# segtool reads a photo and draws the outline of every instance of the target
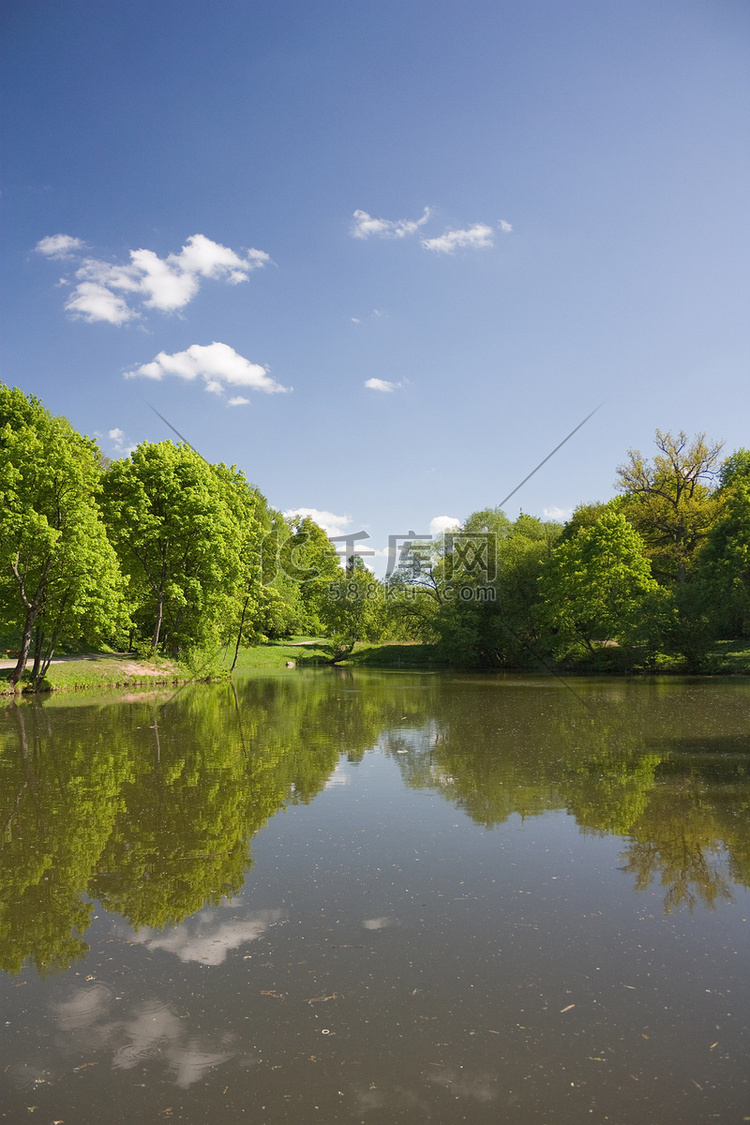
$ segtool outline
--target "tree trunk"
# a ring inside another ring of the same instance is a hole
[[[233,672],[238,658],[238,654],[241,641],[243,627],[249,598],[249,593],[245,599],[243,607],[240,625],[238,631],[233,663],[230,669],[230,674]]]
[[[32,683],[36,683],[39,677],[39,672],[42,654],[43,636],[42,626],[38,623],[35,629],[34,660],[32,674]]]
[[[32,634],[36,617],[38,611],[33,603],[27,610],[24,626],[20,651],[17,664],[10,677],[10,681],[11,687],[15,689],[22,677],[26,667]]]
[[[160,591],[158,596],[157,607],[157,615],[152,642],[153,650],[157,650],[159,645],[161,628],[163,619],[163,606],[164,596],[163,591]]]

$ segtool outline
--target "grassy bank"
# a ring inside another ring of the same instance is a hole
[[[214,666],[202,671],[193,665],[173,660],[159,659],[142,659],[126,654],[86,654],[68,658],[50,665],[47,673],[38,690],[43,691],[77,691],[117,687],[154,686],[184,683],[194,679],[225,677],[227,672]],[[9,680],[11,668],[2,668],[0,672],[0,694],[11,694]],[[19,685],[23,691],[24,684]]]
[[[326,663],[328,650],[325,638],[313,638],[300,636],[240,649],[234,672],[270,671],[286,669],[289,663],[299,666]],[[234,655],[233,648],[229,647],[220,657],[222,667],[228,670],[231,666]]]
[[[615,646],[603,648],[593,655],[567,664],[555,666],[552,660],[540,661],[537,670],[579,675],[636,675],[640,674],[681,675],[688,673],[712,675],[750,675],[750,648],[745,641],[721,641],[714,644],[697,667],[690,667],[684,658],[661,653],[647,668],[639,664],[639,653],[622,649]],[[235,670],[247,672],[283,669],[290,663],[299,668],[328,664],[331,653],[329,642],[322,638],[295,638],[291,641],[274,642],[241,651]],[[435,645],[412,643],[360,643],[339,666],[351,668],[410,669],[438,670],[452,667],[440,657]]]
[[[251,648],[241,650],[236,665],[236,672],[268,671],[284,669],[291,663],[297,668],[324,666],[330,664],[331,644],[324,638],[310,638],[298,637],[288,640],[271,642]],[[400,669],[446,667],[435,657],[435,647],[427,644],[397,643],[358,643],[350,656],[340,662],[340,666]],[[231,665],[232,653],[222,661],[227,668]]]
[[[195,681],[220,680],[228,676],[234,653],[231,648],[187,662],[163,659],[146,659],[124,654],[80,654],[51,665],[40,690],[64,692],[181,684]],[[681,658],[661,656],[647,669],[634,669],[624,653],[615,649],[604,650],[594,659],[554,670],[573,675],[630,675],[642,672],[661,675],[693,673],[708,675],[750,675],[750,649],[745,641],[722,641],[714,644],[699,666],[691,668]],[[296,637],[288,640],[270,642],[240,651],[234,671],[241,674],[283,672],[294,669],[329,666],[331,650],[327,639]],[[398,670],[439,670],[450,666],[438,658],[435,645],[413,643],[362,643],[338,666]],[[10,693],[10,667],[0,670],[0,695]]]

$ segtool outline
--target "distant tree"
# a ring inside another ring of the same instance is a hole
[[[720,489],[724,490],[733,486],[742,480],[750,483],[750,450],[741,448],[726,458],[722,465],[720,473]]]
[[[651,575],[649,562],[645,555],[642,540],[622,514],[607,511],[592,527],[583,528],[572,538],[559,545],[545,566],[539,582],[543,603],[540,614],[552,630],[554,646],[560,653],[580,643],[593,653],[597,644],[605,642],[630,642],[642,623],[646,600],[657,593],[658,585]]]
[[[18,629],[20,644],[19,658],[10,678],[15,686],[23,675],[35,635],[34,681],[42,676],[57,644],[111,639],[126,625],[122,581],[114,553],[106,535],[98,503],[100,483],[99,450],[94,442],[78,434],[66,419],[53,417],[37,399],[0,384],[0,603],[6,623]]]
[[[698,553],[719,513],[720,502],[714,486],[722,443],[707,443],[702,432],[690,440],[683,430],[675,436],[657,429],[654,436],[658,452],[651,464],[638,450],[629,450],[629,461],[618,468],[617,487],[624,493],[625,501],[622,510],[643,539],[656,577],[661,581],[685,583],[694,569]]]
[[[570,519],[564,524],[560,537],[561,543],[574,537],[580,529],[593,526],[604,513],[610,510],[621,511],[623,506],[623,501],[620,496],[606,503],[596,502],[582,504],[576,507]]]
[[[220,464],[212,467],[237,530],[235,544],[240,562],[237,584],[232,594],[227,594],[220,627],[220,639],[234,643],[235,663],[241,645],[252,645],[264,641],[271,635],[282,634],[290,614],[283,612],[291,608],[284,605],[283,591],[263,582],[263,556],[267,541],[278,521],[284,523],[278,512],[273,514],[261,492],[248,482],[240,470]]]
[[[352,555],[348,561],[346,573],[339,581],[329,583],[326,598],[321,607],[321,618],[332,641],[334,662],[341,660],[351,653],[357,641],[377,641],[382,637],[386,623],[384,592],[382,585],[366,567],[361,557]]]
[[[697,581],[703,608],[713,622],[715,632],[724,637],[750,637],[750,475],[731,470],[726,476],[727,483],[722,486],[723,510],[721,517],[712,528],[700,556]]]
[[[522,513],[513,524],[498,507],[473,512],[461,526],[431,544],[415,541],[405,553],[387,590],[392,615],[417,623],[416,638],[437,641],[441,656],[449,663],[467,666],[525,666],[539,662],[536,646],[538,631],[535,610],[539,597],[537,581],[543,564],[561,533],[560,524],[544,522]]]
[[[297,584],[301,613],[300,630],[312,635],[328,632],[329,583],[343,581],[344,573],[334,545],[321,527],[308,517],[290,519],[288,538],[279,541],[279,569],[285,580]]]
[[[483,550],[482,536],[489,537],[485,554],[488,567],[487,574],[479,567],[472,573],[464,574],[454,561],[452,587],[447,587],[445,600],[436,617],[435,627],[438,633],[441,653],[451,662],[469,666],[502,666],[521,667],[538,665],[541,656],[538,646],[539,630],[537,608],[539,600],[538,580],[544,564],[561,532],[559,524],[545,522],[523,513],[512,524],[499,509],[486,509],[472,514],[461,527],[461,536],[477,537],[476,551]]]

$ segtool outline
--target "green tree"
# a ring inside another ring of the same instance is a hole
[[[722,465],[720,473],[720,489],[723,491],[733,486],[740,481],[750,482],[750,450],[741,447],[726,458]]]
[[[525,666],[538,663],[536,606],[539,598],[537,581],[543,565],[561,531],[560,527],[523,514],[512,524],[500,509],[485,509],[471,514],[452,539],[445,537],[434,550],[424,577],[418,576],[416,589],[421,591],[423,615],[430,606],[429,624],[438,641],[440,653],[449,663],[467,666]]]
[[[583,528],[572,538],[562,543],[552,554],[542,573],[539,584],[543,602],[541,614],[553,632],[553,647],[560,653],[582,644],[593,654],[597,645],[608,642],[629,643],[636,637],[643,622],[647,599],[657,595],[658,585],[652,577],[641,539],[622,514],[607,511],[593,526]]]
[[[697,581],[702,607],[711,619],[715,632],[725,637],[750,637],[750,476],[732,474],[726,487],[722,489],[724,502],[722,516],[712,528],[700,557]]]
[[[658,451],[652,463],[645,459],[639,450],[629,450],[629,461],[618,468],[617,487],[626,495],[623,510],[632,524],[642,537],[656,578],[663,582],[685,583],[694,571],[697,555],[719,513],[720,501],[714,488],[721,443],[707,443],[702,432],[690,440],[683,430],[675,436],[657,429],[654,435]]]
[[[333,663],[338,662],[351,653],[357,641],[377,641],[382,637],[386,623],[384,592],[382,585],[367,569],[361,557],[352,555],[348,561],[346,575],[340,581],[329,583],[325,600],[321,603],[320,614],[333,646]]]
[[[241,486],[240,475],[209,465],[188,446],[165,441],[157,444],[143,443],[129,457],[113,463],[104,478],[103,507],[108,530],[129,583],[129,593],[133,603],[133,616],[142,636],[155,649],[166,648],[174,654],[216,642],[222,631],[228,602],[234,604],[247,573],[243,568],[243,551],[255,533],[245,499],[240,499]]]
[[[114,553],[106,535],[98,503],[100,483],[99,450],[94,442],[78,434],[66,419],[53,417],[37,399],[0,384],[0,601],[6,622],[18,630],[20,645],[19,659],[10,679],[16,685],[24,673],[34,632],[36,636],[33,681],[41,678],[57,644],[110,639],[124,627],[123,585]]]
[[[593,526],[608,510],[623,511],[623,497],[618,497],[606,503],[597,502],[578,505],[575,509],[570,519],[564,524],[560,537],[561,543],[573,537],[581,529]]]
[[[301,611],[300,630],[312,635],[328,632],[327,615],[329,604],[329,585],[343,580],[344,574],[334,545],[321,527],[308,517],[290,519],[288,538],[279,541],[279,569],[287,581],[296,582]]]
[[[237,528],[236,546],[240,561],[239,577],[232,597],[228,595],[222,617],[221,638],[234,643],[236,661],[240,645],[253,645],[291,632],[302,611],[297,584],[287,580],[285,575],[278,573],[269,581],[264,581],[264,562],[270,547],[274,558],[274,572],[276,568],[275,557],[278,551],[278,531],[283,528],[283,540],[289,537],[288,528],[280,513],[270,509],[263,494],[247,481],[243,473],[234,466],[229,468],[222,464],[213,467],[224,494],[224,499]]]

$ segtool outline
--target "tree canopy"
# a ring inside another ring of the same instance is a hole
[[[78,434],[66,419],[53,417],[37,399],[0,384],[0,606],[5,622],[19,630],[20,652],[10,683],[18,683],[24,672],[35,633],[34,680],[39,679],[58,642],[86,639],[92,643],[121,634],[126,624],[122,582],[116,557],[106,533],[99,508],[100,456],[96,443]]]
[[[618,468],[617,487],[624,493],[627,502],[624,509],[630,521],[643,538],[657,579],[684,583],[694,568],[698,552],[718,514],[720,502],[714,491],[722,443],[707,443],[704,433],[700,433],[690,440],[683,430],[675,436],[657,429],[654,435],[658,452],[651,463],[637,450],[629,450],[629,460]]]

